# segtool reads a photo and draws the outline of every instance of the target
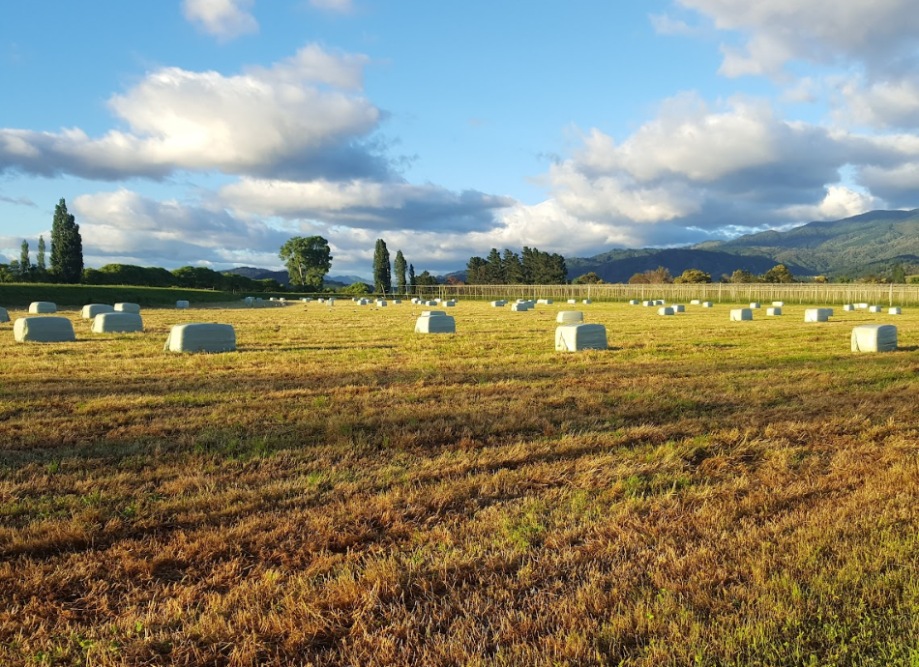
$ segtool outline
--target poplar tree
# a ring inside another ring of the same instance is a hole
[[[398,250],[396,254],[393,266],[395,274],[396,286],[397,293],[404,294],[406,293],[406,278],[407,264],[401,250]]]
[[[377,293],[386,293],[391,291],[391,282],[392,278],[389,252],[383,239],[377,239],[375,247],[373,263],[374,291]]]
[[[414,289],[416,282],[415,270],[414,269],[413,264],[409,264],[408,273],[408,293],[414,293]]]
[[[25,278],[31,273],[30,251],[28,241],[23,240],[21,244],[21,250],[19,262],[20,277]]]
[[[37,248],[37,259],[36,266],[39,271],[43,273],[46,271],[46,258],[45,260],[46,246],[43,235],[40,235]]]
[[[56,207],[52,224],[51,239],[51,252],[50,257],[51,271],[61,283],[79,283],[82,277],[83,265],[82,240],[74,216],[68,213],[65,201],[62,197]]]

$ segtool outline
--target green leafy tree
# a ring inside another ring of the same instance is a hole
[[[505,249],[502,255],[502,265],[506,283],[509,284],[519,284],[523,282],[523,269],[520,258],[516,253],[509,249]]]
[[[439,284],[436,278],[430,274],[427,270],[426,270],[419,274],[416,278],[415,284],[418,286],[435,286]]]
[[[32,266],[30,260],[30,250],[28,242],[29,241],[23,240],[21,244],[21,249],[19,263],[20,278],[23,280],[28,280],[32,272]]]
[[[629,284],[666,284],[674,282],[670,270],[665,267],[660,266],[654,269],[635,274],[628,280]]]
[[[56,207],[52,223],[50,263],[51,271],[60,282],[67,283],[77,283],[82,279],[83,262],[82,239],[73,215],[68,212],[65,201],[62,197]]]
[[[332,258],[327,240],[320,236],[294,237],[290,239],[281,247],[279,255],[288,270],[291,285],[303,289],[318,291],[322,287],[324,276],[330,271]]]
[[[407,263],[401,250],[398,250],[395,257],[393,265],[395,276],[397,293],[405,294],[407,285],[406,273],[407,269]]]
[[[794,277],[788,268],[783,264],[779,264],[766,272],[762,277],[762,281],[766,283],[790,283],[794,282]]]
[[[468,260],[466,270],[466,284],[484,284],[486,275],[485,270],[487,266],[487,262],[484,258],[477,256],[473,256]]]
[[[595,272],[591,271],[575,278],[572,282],[574,284],[603,284],[604,282],[600,276]]]
[[[692,269],[687,269],[679,276],[672,281],[677,284],[692,283],[711,283],[712,279],[710,274],[698,269]]]
[[[735,283],[754,283],[758,281],[756,276],[747,270],[737,269],[731,275],[728,280],[728,282]]]
[[[496,248],[492,248],[485,260],[486,264],[484,268],[484,278],[483,282],[487,284],[505,284],[507,282],[501,255]]]
[[[905,269],[901,263],[895,263],[891,269],[891,279],[893,283],[906,283],[907,279]]]
[[[390,256],[385,243],[382,239],[377,239],[375,247],[373,265],[374,289],[375,292],[384,294],[391,291],[391,271]]]
[[[37,248],[36,265],[37,270],[43,274],[46,272],[46,245],[42,234],[40,235]]]
[[[356,296],[371,294],[371,286],[363,282],[356,282],[340,289],[340,293]]]
[[[408,273],[408,293],[414,293],[414,288],[416,284],[416,278],[414,269],[413,264],[409,264]]]

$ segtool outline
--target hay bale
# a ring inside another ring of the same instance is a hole
[[[574,299],[567,299],[567,304],[571,305],[572,304],[576,304],[578,300]]]
[[[656,305],[656,301],[650,300],[646,300],[642,302],[642,306],[645,307],[652,307]]]
[[[671,307],[674,309],[675,313],[681,313],[685,312],[685,305],[681,304],[673,304]]]
[[[543,305],[551,305],[553,304],[553,300],[551,299],[538,299],[536,304]]]
[[[630,300],[629,301],[629,305],[639,305],[640,303],[640,301],[636,299],[632,299]]]
[[[502,307],[506,305],[506,301],[502,300],[496,300],[489,303],[493,307]]]
[[[556,328],[555,343],[555,351],[576,351],[588,349],[606,350],[608,346],[605,326],[600,324],[564,324]]]
[[[399,299],[395,299],[391,302],[395,305],[401,305],[402,301]]]
[[[851,336],[851,352],[874,352],[893,351],[897,349],[897,330],[894,325],[878,324],[867,324],[854,327]]]
[[[844,304],[843,306],[843,310],[849,312],[850,312],[855,310],[855,306],[852,304]]]
[[[235,331],[232,325],[215,323],[185,323],[187,324],[174,325],[171,329],[164,346],[164,351],[179,352],[227,352],[236,350],[236,338]]]
[[[81,318],[93,320],[98,315],[104,313],[109,313],[114,312],[113,306],[106,304],[87,304],[81,308]]]
[[[664,306],[665,304],[665,300],[661,299],[659,299],[654,301],[654,305],[657,306]]]
[[[255,297],[251,296],[246,296],[248,297],[244,297],[243,302],[245,305],[250,307],[254,305],[255,303]]]
[[[658,315],[663,316],[670,316],[675,314],[674,307],[662,307],[658,308]]]
[[[92,333],[130,333],[143,331],[143,323],[140,314],[125,312],[106,312],[96,315],[93,320]]]
[[[529,302],[518,302],[511,305],[511,310],[515,312],[525,312],[531,309]]]
[[[778,307],[780,308],[784,306],[784,302],[782,301],[773,301],[772,304],[773,307]]]
[[[855,305],[857,309],[866,310],[869,308],[869,304],[866,302],[862,302],[855,304]]]
[[[421,315],[416,321],[414,332],[426,334],[445,333],[455,333],[455,318],[446,314],[442,311],[423,311]]]
[[[867,310],[871,313],[878,313],[882,312],[882,310],[881,306],[877,305],[871,305]]]
[[[140,313],[140,307],[137,303],[123,302],[121,303],[115,303],[114,307],[114,311],[117,312],[136,313],[134,314]]]
[[[774,306],[767,308],[766,312],[767,316],[782,316],[782,307]]]
[[[456,305],[456,301],[454,300],[447,300],[442,304],[446,307],[455,307]]]
[[[574,324],[583,322],[583,311],[560,311],[557,315],[556,322],[562,324]]]
[[[28,311],[31,314],[48,314],[57,312],[56,304],[52,302],[41,301],[31,302]]]
[[[831,309],[825,308],[816,308],[812,309],[806,309],[804,320],[806,322],[827,322],[832,313]]]
[[[700,304],[704,308],[712,308],[713,306],[713,302],[709,301],[705,301]]]
[[[588,305],[592,304],[592,300],[588,298],[582,301],[583,304]]]
[[[376,299],[375,303],[377,307],[385,307],[388,305],[386,300],[384,299]]]
[[[730,321],[748,321],[753,319],[752,309],[748,308],[742,308],[738,309],[732,309],[730,312]]]
[[[72,323],[67,317],[29,317],[19,318],[15,321],[13,329],[15,342],[70,342],[75,341],[75,335]]]
[[[700,305],[701,301],[698,299],[694,299],[690,301],[690,305]]]
[[[762,305],[758,302],[752,302],[748,305],[750,309],[760,309]]]
[[[187,309],[191,306],[188,300],[177,300],[175,305],[177,309]]]
[[[5,308],[1,307],[0,308],[0,323],[5,323],[10,321],[10,318],[8,312]]]
[[[900,307],[890,307],[888,311],[889,316],[890,315],[901,315],[902,311]]]

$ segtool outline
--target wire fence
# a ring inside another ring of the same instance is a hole
[[[879,305],[900,306],[919,305],[919,284],[833,284],[811,283],[801,284],[727,283],[695,284],[610,284],[588,285],[445,285],[417,286],[414,292],[420,296],[485,300],[526,298],[531,299],[575,300],[617,301],[663,299],[671,303],[696,299],[721,303],[765,302],[782,301],[791,304],[827,304],[866,303]]]

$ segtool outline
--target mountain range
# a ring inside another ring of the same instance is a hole
[[[919,209],[907,211],[874,211],[834,221],[816,221],[785,231],[767,231],[743,236],[727,241],[708,241],[688,248],[625,250],[612,250],[592,257],[565,259],[571,279],[592,271],[608,282],[626,282],[632,275],[663,266],[675,277],[691,267],[709,273],[715,281],[740,269],[759,275],[781,262],[797,277],[824,275],[833,279],[862,277],[868,275],[887,275],[895,264],[901,264],[907,273],[919,273]]]

